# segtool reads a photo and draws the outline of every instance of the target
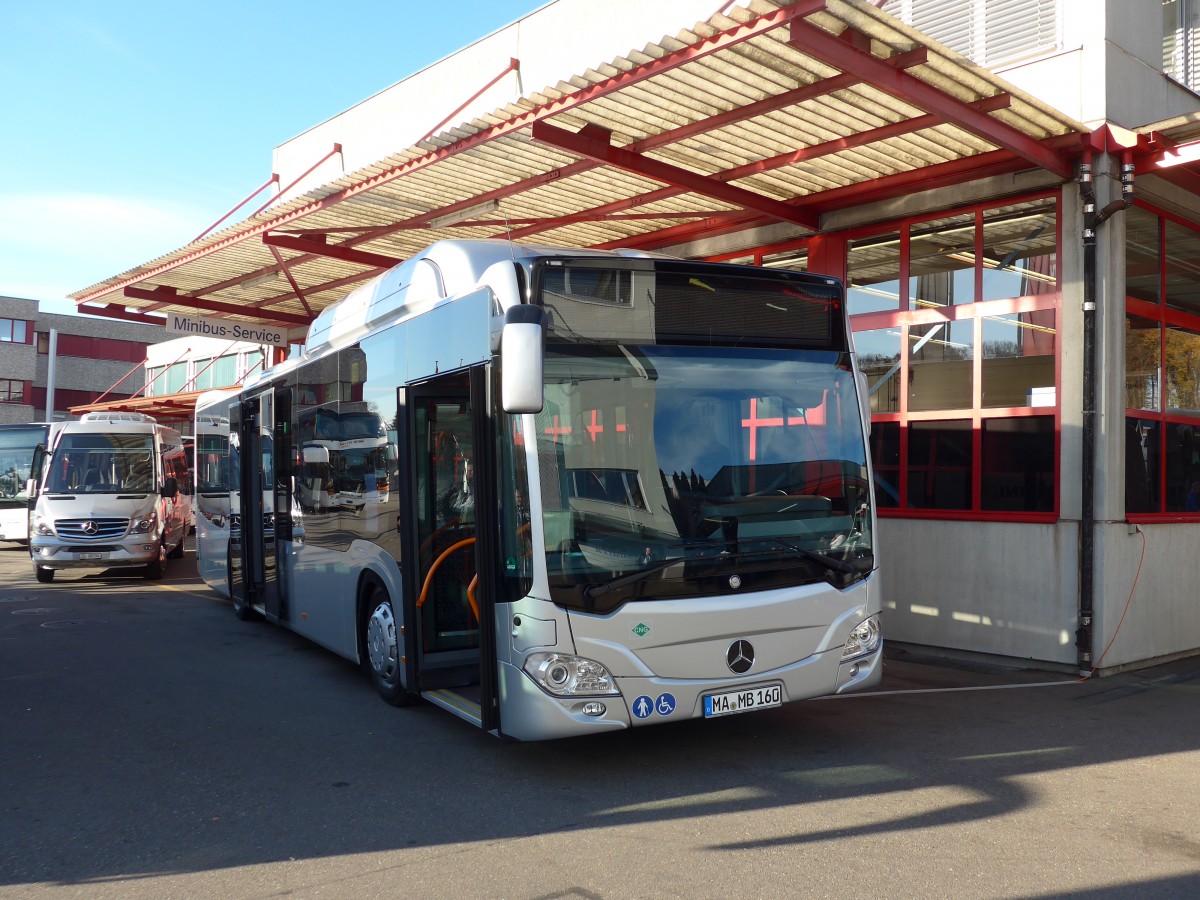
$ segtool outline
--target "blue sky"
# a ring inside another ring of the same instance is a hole
[[[273,147],[542,5],[541,0],[462,0],[444,5],[398,0],[385,4],[343,6],[302,0],[211,0],[207,3],[52,0],[29,4],[0,0],[0,225],[0,295],[36,298],[45,312],[75,311],[65,295],[184,245],[270,177]]]

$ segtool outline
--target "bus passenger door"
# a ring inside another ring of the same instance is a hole
[[[272,428],[274,421],[274,397],[269,391],[241,403],[236,426],[231,412],[231,440],[237,434],[240,457],[240,541],[231,534],[231,588],[235,597],[250,606],[261,608],[270,621],[279,621],[282,612],[276,578],[276,550],[274,520],[275,455]]]
[[[261,500],[257,504],[254,499],[259,494],[253,488],[257,478],[257,468],[252,462],[250,437],[257,428],[258,400],[248,399],[243,402],[231,404],[229,414],[230,509],[228,555],[228,578],[231,600],[249,608],[258,602],[256,588],[261,578],[259,561],[261,550],[260,542],[251,535],[257,530],[248,528],[248,522],[261,513]]]
[[[437,703],[445,689],[454,696],[445,705],[462,715],[488,729],[494,727],[494,628],[490,621],[490,587],[480,561],[484,558],[490,515],[485,497],[494,495],[480,474],[490,470],[491,444],[485,437],[487,419],[478,412],[488,407],[481,393],[485,381],[483,369],[440,377],[403,391],[401,406],[408,430],[406,470],[409,526],[405,540],[405,559],[417,562],[403,567],[406,579],[405,627],[406,655],[417,660],[417,689]]]
[[[293,512],[294,482],[296,471],[293,450],[291,388],[278,386],[273,393],[272,465],[273,477],[270,482],[264,482],[264,491],[270,490],[272,497],[271,533],[273,547],[270,551],[270,569],[274,572],[273,589],[265,599],[268,615],[278,619],[287,619],[288,575],[286,561],[294,526]]]

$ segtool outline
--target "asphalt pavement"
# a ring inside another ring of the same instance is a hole
[[[23,547],[0,543],[0,898],[318,897],[687,898],[825,897],[1137,898],[1200,897],[1200,659],[1082,682],[1072,675],[891,653],[880,691],[708,721],[693,721],[580,740],[527,744],[501,742],[428,703],[397,710],[381,702],[356,667],[277,627],[236,621],[229,605],[198,582],[192,555],[169,563],[164,581],[146,582],[135,573],[60,574],[50,586],[36,583]]]

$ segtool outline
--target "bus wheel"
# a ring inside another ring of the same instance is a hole
[[[371,580],[365,584],[365,646],[364,663],[381,697],[390,704],[397,706],[408,706],[417,698],[405,689],[401,682],[401,658],[400,635],[391,600],[386,591],[378,582]]]
[[[35,572],[36,580],[40,583],[51,583],[54,578],[54,570],[44,567],[35,565]]]
[[[165,559],[165,553],[163,545],[159,543],[156,559],[145,567],[144,576],[145,580],[158,580],[162,578],[164,573]]]

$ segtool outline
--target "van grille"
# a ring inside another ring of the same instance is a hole
[[[55,529],[61,538],[83,541],[111,540],[123,536],[129,530],[129,518],[98,518],[62,519],[56,520]]]

